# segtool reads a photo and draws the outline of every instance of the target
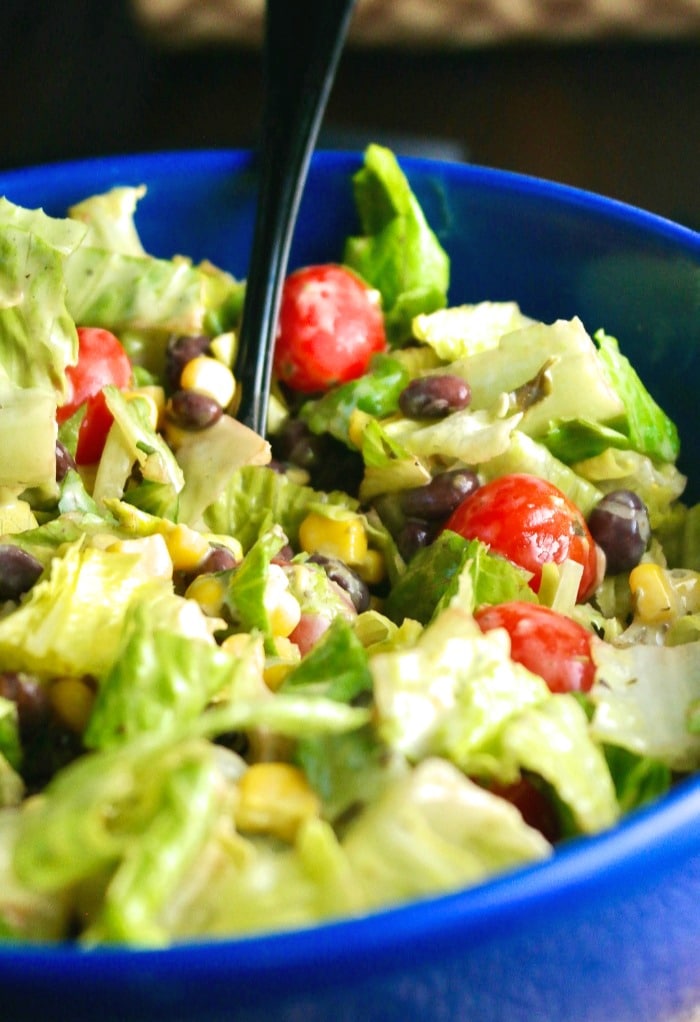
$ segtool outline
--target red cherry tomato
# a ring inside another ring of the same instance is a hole
[[[536,592],[540,589],[542,565],[549,562],[560,564],[570,558],[583,566],[583,572],[578,591],[578,600],[583,601],[590,596],[597,583],[597,549],[581,511],[553,484],[536,476],[514,473],[497,478],[480,487],[465,499],[450,516],[445,527],[469,539],[479,539],[495,551],[531,573],[530,587]]]
[[[68,394],[66,401],[57,411],[57,420],[59,424],[71,417],[82,405],[86,405],[85,415],[79,428],[76,459],[79,464],[90,464],[99,460],[112,420],[101,389],[108,384],[124,389],[131,382],[132,368],[129,358],[117,337],[109,331],[99,328],[79,327],[78,332],[78,359],[76,364],[67,368]]]
[[[132,371],[131,363],[123,347],[117,337],[109,331],[99,328],[79,327],[77,331],[78,335],[78,359],[75,365],[67,367],[68,395],[65,402],[58,410],[57,416],[59,424],[64,422],[82,405],[89,399],[95,396],[105,385],[112,384],[120,388],[126,387],[130,383]]]
[[[285,282],[282,294],[273,368],[278,377],[292,389],[306,393],[322,392],[335,384],[357,378],[367,370],[371,357],[387,347],[382,311],[376,293],[348,268],[334,264],[309,266],[291,273]]]
[[[584,692],[590,689],[594,681],[595,667],[591,653],[592,634],[574,620],[542,605],[520,601],[511,602],[480,608],[475,613],[475,618],[482,631],[486,632],[495,628],[504,628],[511,638],[511,658],[543,678],[552,692]]]

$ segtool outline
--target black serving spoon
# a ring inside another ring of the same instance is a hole
[[[281,289],[286,271],[293,231],[312,153],[356,0],[266,0],[266,21],[263,53],[265,96],[259,152],[259,182],[256,217],[235,369],[242,393],[237,418],[258,433],[265,435],[272,359]]]

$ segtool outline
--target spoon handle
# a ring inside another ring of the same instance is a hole
[[[242,389],[238,419],[260,434],[265,433],[273,352],[281,288],[285,277],[293,231],[310,160],[354,6],[355,0],[267,0],[264,51],[265,100],[260,151],[258,202],[235,372]]]

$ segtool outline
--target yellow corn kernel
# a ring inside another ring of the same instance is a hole
[[[359,516],[335,519],[311,511],[302,522],[299,529],[299,538],[302,549],[308,553],[318,553],[331,557],[335,557],[352,566],[362,564],[367,556],[368,548],[367,534]]]
[[[254,668],[258,674],[262,675],[265,663],[265,656],[262,638],[258,636],[252,636],[247,633],[235,633],[225,638],[220,647],[234,657],[243,658]]]
[[[165,405],[165,394],[163,388],[158,386],[146,386],[123,392],[127,401],[139,401],[147,412],[148,419],[149,423],[154,430],[158,428]]]
[[[222,408],[226,409],[233,399],[236,388],[236,381],[230,369],[217,359],[202,354],[189,361],[183,368],[180,380],[181,389],[197,391],[207,395],[216,401]]]
[[[386,574],[386,565],[384,557],[380,551],[369,548],[364,560],[354,568],[363,581],[369,585],[377,584],[385,578]]]
[[[366,427],[372,416],[358,409],[355,409],[351,412],[348,424],[348,436],[352,444],[359,449],[362,449],[363,438]]]
[[[268,569],[268,574],[263,601],[271,632],[276,637],[286,637],[292,632],[299,622],[301,617],[301,608],[299,602],[289,589],[289,584],[286,574],[279,565],[271,564]]]
[[[223,605],[225,593],[225,587],[221,580],[212,575],[204,574],[197,576],[189,585],[185,593],[185,597],[196,601],[204,613],[215,618],[219,615]]]
[[[167,547],[175,570],[184,571],[189,571],[194,569],[202,562],[209,552],[210,546],[204,535],[181,523],[167,530],[164,535]]]
[[[82,734],[86,727],[94,704],[95,694],[91,686],[81,678],[67,676],[56,679],[52,684],[49,690],[49,700],[55,712],[64,725],[77,734]]]
[[[635,616],[644,623],[653,624],[661,624],[672,621],[680,611],[679,598],[664,569],[657,564],[643,563],[635,567],[630,574],[629,580]]]
[[[300,824],[307,819],[319,815],[320,801],[301,770],[290,763],[277,761],[253,763],[240,779],[238,786],[239,801],[235,813],[236,826],[241,830],[256,834],[268,834],[289,842],[293,841]]]
[[[275,638],[276,656],[270,658],[266,661],[263,673],[264,681],[269,689],[276,691],[293,668],[297,665],[301,658],[298,646],[286,637]]]

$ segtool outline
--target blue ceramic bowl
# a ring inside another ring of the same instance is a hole
[[[53,1018],[75,1022],[274,1022],[448,1022],[672,1022],[700,1006],[700,777],[683,783],[656,806],[634,814],[609,834],[573,842],[548,861],[462,892],[362,918],[299,932],[156,951],[45,949],[5,946],[0,949],[0,1020],[14,1022]],[[680,466],[694,479],[689,495],[700,498],[700,458],[695,447],[700,380],[700,236],[668,221],[581,191],[493,170],[414,159],[402,163],[429,218],[452,258],[452,302],[516,298],[527,313],[546,320],[578,314],[591,332],[601,326],[618,337],[657,399],[673,414],[686,441]],[[149,192],[139,208],[138,223],[146,246],[156,254],[207,257],[245,277],[252,233],[255,181],[251,156],[241,152],[194,152],[113,158],[0,173],[0,193],[20,204],[62,215],[69,203],[116,184],[147,184]],[[312,163],[290,265],[338,259],[344,235],[357,229],[349,178],[361,162],[358,155],[320,153]]]

